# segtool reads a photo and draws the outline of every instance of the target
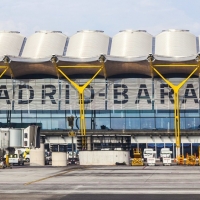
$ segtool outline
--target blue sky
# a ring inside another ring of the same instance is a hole
[[[166,29],[186,29],[197,36],[200,35],[200,14],[199,10],[200,6],[200,0],[100,0],[23,0],[0,0],[1,5],[0,18],[0,30],[9,30],[18,31],[25,36],[28,36],[39,30],[54,30],[61,31],[70,37],[79,30],[89,29],[90,30],[102,30],[111,37],[120,31],[125,29],[142,30],[147,30],[150,34],[155,35]]]

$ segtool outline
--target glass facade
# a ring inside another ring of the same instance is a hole
[[[155,116],[149,116],[149,112],[142,111],[142,115],[139,110],[133,111],[124,111],[113,113],[113,110],[107,110],[106,112],[95,110],[97,111],[86,111],[86,129],[101,129],[103,125],[106,126],[106,129],[121,130],[135,130],[139,129],[148,130],[154,129],[167,130],[174,129],[174,123],[173,110],[169,111],[162,111],[162,115],[155,113],[151,115]],[[79,110],[73,111],[71,113],[68,111],[43,110],[31,111],[21,110],[23,111],[11,111],[11,123],[42,123],[42,129],[50,130],[63,129],[67,129],[68,127],[66,118],[72,115],[75,117],[74,124],[74,129],[79,129],[80,119]],[[190,112],[183,112],[181,118],[181,129],[198,129],[200,124],[199,118],[200,119],[198,110],[194,110]],[[7,111],[0,111],[0,123],[6,123]]]

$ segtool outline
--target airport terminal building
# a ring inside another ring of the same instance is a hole
[[[130,148],[139,148],[143,149],[149,147],[156,149],[158,158],[160,148],[169,147],[175,156],[176,143],[174,135],[175,123],[175,107],[174,90],[166,80],[176,86],[183,82],[178,91],[178,107],[176,115],[180,117],[181,151],[184,155],[196,153],[200,142],[200,114],[199,93],[200,87],[199,64],[199,38],[186,30],[166,30],[154,37],[145,31],[124,30],[116,34],[112,38],[100,31],[83,30],[78,32],[70,37],[58,31],[39,31],[27,38],[23,36],[18,32],[0,32],[0,55],[1,59],[0,100],[0,120],[2,128],[8,125],[18,127],[24,124],[40,124],[42,128],[42,134],[46,135],[46,144],[59,143],[70,143],[72,139],[67,136],[70,129],[66,117],[74,116],[74,129],[77,135],[81,134],[80,97],[79,93],[73,83],[82,86],[87,82],[89,83],[84,90],[84,112],[86,135],[98,137],[98,135],[105,136],[130,136]],[[97,145],[99,149],[104,148],[109,149],[110,141],[104,141],[102,145]],[[102,65],[102,55],[103,57],[103,67],[99,69]],[[59,66],[60,71],[54,66]]]

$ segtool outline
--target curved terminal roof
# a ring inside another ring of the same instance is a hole
[[[143,30],[129,30],[121,31],[111,38],[102,32],[104,31],[88,31],[90,30],[79,31],[71,37],[69,37],[59,31],[38,31],[29,37],[27,39],[18,32],[12,31],[6,31],[0,32],[0,58],[1,66],[6,66],[5,60],[7,60],[15,78],[26,75],[37,74],[45,74],[57,76],[57,71],[51,59],[54,54],[58,62],[56,62],[57,66],[72,66],[69,68],[61,68],[67,75],[88,74],[94,74],[98,68],[86,67],[84,66],[100,66],[101,64],[99,60],[100,55],[104,55],[106,60],[105,66],[107,77],[124,74],[139,74],[151,76],[152,72],[148,58],[150,53],[152,56],[153,65],[172,65],[170,66],[159,67],[159,71],[163,74],[176,73],[187,74],[191,72],[197,64],[198,48],[197,37],[186,30],[172,30],[166,30],[157,35],[155,38],[145,31]],[[10,76],[9,69],[6,73],[6,75]],[[101,71],[100,75],[103,76],[105,72]],[[185,66],[176,66],[172,64],[181,65]],[[0,68],[0,72],[4,71]],[[199,70],[196,74],[199,74]]]

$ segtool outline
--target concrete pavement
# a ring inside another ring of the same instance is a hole
[[[196,198],[194,194],[196,194],[199,199],[200,192],[199,188],[200,182],[200,166],[126,166],[122,166],[78,166],[56,167],[32,167],[26,166],[22,167],[13,167],[13,169],[0,169],[0,197],[7,195],[5,199],[14,195],[27,199],[27,195],[30,197],[29,200],[34,196],[34,200],[39,199],[62,199],[70,195],[76,199],[85,195],[95,195],[99,196],[107,194],[118,195],[140,195],[144,196],[151,194],[157,194],[166,196],[166,194],[177,195],[185,197],[189,194],[194,195],[192,199]],[[169,198],[173,199],[173,195]]]

